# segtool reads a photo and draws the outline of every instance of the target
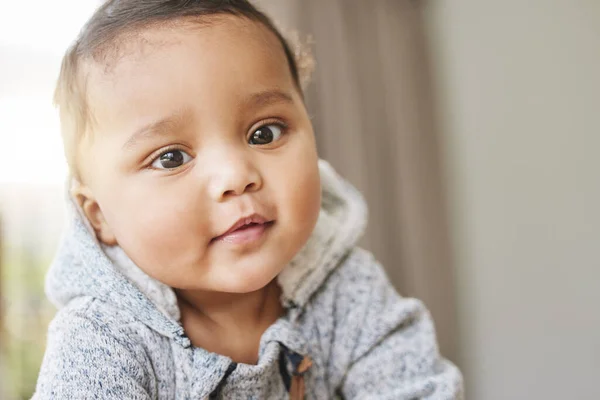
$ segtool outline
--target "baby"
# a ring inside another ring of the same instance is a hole
[[[303,100],[300,71],[295,54],[269,19],[246,0],[113,0],[98,9],[64,57],[56,93],[66,153],[73,179],[69,198],[71,224],[47,277],[46,293],[59,310],[49,329],[48,342],[34,399],[286,399],[367,399],[462,399],[462,379],[458,369],[439,355],[432,320],[420,301],[399,297],[373,256],[356,246],[366,221],[366,207],[360,195],[317,156],[314,134]]]

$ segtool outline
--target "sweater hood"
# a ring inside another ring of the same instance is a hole
[[[180,315],[176,297],[173,289],[148,275],[133,263],[120,247],[100,245],[88,222],[72,199],[68,196],[69,222],[54,260],[51,265],[46,278],[46,295],[59,310],[73,300],[82,297],[93,297],[126,311],[154,330],[177,341],[187,342],[180,321]],[[339,176],[327,162],[320,160],[319,165],[322,195],[321,207],[317,223],[307,243],[284,268],[277,278],[282,290],[282,304],[286,307],[302,308],[363,234],[367,218],[366,204],[358,191]]]

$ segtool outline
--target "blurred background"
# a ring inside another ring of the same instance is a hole
[[[600,399],[600,349],[600,53],[600,1],[596,0],[369,0],[261,0],[256,2],[284,27],[310,36],[317,65],[305,97],[315,126],[320,154],[365,194],[370,208],[370,223],[363,244],[381,260],[401,294],[423,298],[435,318],[442,352],[463,369],[469,399]],[[43,281],[64,225],[63,184],[66,174],[56,113],[50,101],[62,54],[99,1],[86,0],[18,1],[0,0],[0,236],[0,399],[26,399],[32,395],[45,344],[46,327],[55,311],[43,295]]]

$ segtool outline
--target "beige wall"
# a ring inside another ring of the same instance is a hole
[[[600,399],[600,111],[600,0],[537,0],[527,1],[435,0],[427,3],[426,18],[437,90],[438,122],[445,145],[446,184],[450,199],[459,296],[461,363],[467,379],[468,399]]]

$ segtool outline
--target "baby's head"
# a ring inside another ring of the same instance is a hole
[[[72,191],[101,243],[121,246],[131,259],[148,274],[174,288],[227,292],[250,292],[268,284],[305,244],[316,223],[320,205],[320,184],[313,130],[304,105],[298,68],[292,50],[266,17],[245,0],[217,1],[158,1],[118,0],[105,3],[94,15],[64,59],[56,94],[67,158],[78,183]],[[228,232],[238,222],[251,225]]]

